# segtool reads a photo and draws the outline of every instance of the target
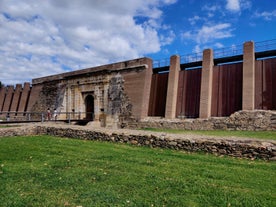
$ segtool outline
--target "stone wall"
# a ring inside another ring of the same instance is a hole
[[[88,140],[95,140],[112,142],[125,143],[140,146],[154,147],[195,152],[203,152],[218,155],[226,155],[234,157],[238,157],[252,159],[276,160],[276,145],[275,141],[268,141],[231,138],[217,138],[204,136],[168,134],[133,130],[116,130],[96,129],[94,130],[72,126],[49,126],[41,124],[35,126],[25,127],[4,128],[0,129],[0,137],[30,135],[47,135],[70,138]]]
[[[144,57],[143,61],[144,67],[139,67],[133,68],[136,70],[125,70],[121,72],[124,82],[124,91],[128,97],[132,105],[132,118],[139,120],[148,116],[149,102],[150,96],[150,92],[152,73],[152,60]]]
[[[245,111],[240,111],[236,112],[229,117],[213,117],[206,119],[168,119],[157,117],[149,117],[137,122],[132,122],[128,124],[128,128],[135,128],[133,129],[142,128],[166,128],[171,129],[194,130],[238,130],[261,131],[276,131],[276,111],[256,110],[252,111],[248,110],[249,111],[243,110]]]
[[[57,108],[59,112],[59,109],[62,105],[63,100],[65,92],[65,87],[67,86],[63,83],[59,81],[53,81],[51,82],[45,82],[42,86],[41,90],[37,99],[31,110],[31,111],[40,112],[46,112],[48,107],[49,108],[52,110]]]
[[[5,87],[3,85],[0,89],[0,120],[11,120],[16,121],[29,119],[26,115],[32,114],[31,118],[41,118],[41,112],[46,112],[48,107],[53,112],[56,108],[60,119],[65,119],[69,117],[68,113],[72,113],[73,119],[79,118],[82,119],[93,117],[94,120],[98,120],[103,108],[105,114],[110,116],[111,120],[115,114],[123,124],[128,119],[139,119],[147,116],[149,102],[152,68],[152,60],[148,58],[140,58],[131,60],[74,71],[38,78],[32,80],[32,85],[25,83],[23,88],[21,84],[16,84],[16,89],[13,85]],[[93,96],[91,103],[86,101],[88,96]],[[74,113],[78,114],[77,118]]]
[[[148,58],[140,58],[138,59],[132,60],[75,71],[34,79],[32,81],[34,87],[41,87],[37,97],[34,101],[34,106],[29,110],[34,111],[45,111],[49,107],[52,111],[55,107],[58,112],[62,112],[60,118],[65,119],[66,117],[65,113],[70,113],[73,111],[80,114],[81,119],[87,118],[87,113],[93,114],[93,119],[98,121],[102,108],[105,114],[110,116],[112,120],[114,115],[124,121],[126,119],[139,119],[147,115],[148,109],[149,90],[152,70],[152,60]],[[93,104],[86,102],[88,96],[93,96]]]
[[[128,120],[131,116],[132,110],[132,105],[128,97],[125,92],[124,87],[124,82],[123,77],[119,74],[118,74],[111,78],[110,79],[108,91],[108,105],[107,112],[108,114],[113,116],[115,115],[119,115],[123,118]]]
[[[25,136],[38,135],[37,127],[35,126],[24,127],[14,126],[15,127],[0,128],[0,138],[2,137],[6,137],[21,136]]]

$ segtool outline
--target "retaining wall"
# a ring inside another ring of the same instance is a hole
[[[231,138],[221,138],[205,136],[185,135],[169,134],[152,132],[148,132],[136,130],[116,130],[98,129],[92,130],[88,128],[82,128],[74,126],[63,126],[65,125],[48,126],[45,124],[40,124],[38,125],[9,128],[4,128],[0,129],[0,137],[31,135],[48,135],[86,140],[95,140],[112,142],[125,143],[140,146],[144,146],[155,147],[178,150],[193,152],[204,152],[219,155],[226,155],[234,157],[253,159],[276,160],[276,141],[259,140],[253,139],[254,140]]]
[[[236,130],[259,131],[276,131],[276,111],[256,110],[253,111],[249,110],[244,110],[236,112],[229,117],[213,117],[206,119],[199,119],[201,118],[195,119],[168,119],[157,117],[149,117],[137,122],[131,122],[128,124],[128,128],[136,129],[139,128],[165,128],[170,129],[193,130]]]

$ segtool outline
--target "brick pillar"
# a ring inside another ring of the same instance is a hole
[[[211,115],[211,108],[212,94],[212,90],[213,70],[214,63],[213,56],[213,50],[209,49],[205,49],[203,52],[202,72],[201,83],[200,102],[200,112],[199,117],[202,118],[209,118]]]
[[[4,104],[5,96],[7,88],[3,86],[4,87],[0,88],[0,111],[1,113]]]
[[[167,92],[166,105],[165,118],[171,119],[175,118],[176,114],[177,98],[178,85],[180,66],[180,57],[176,55],[170,57],[170,65],[168,81],[168,87]]]
[[[24,112],[26,108],[27,102],[29,95],[30,88],[30,84],[31,83],[28,82],[24,83],[23,91],[22,92],[20,101],[18,109],[18,112]]]
[[[27,112],[31,112],[32,110],[32,108],[39,99],[39,95],[42,89],[43,85],[41,84],[35,84],[37,85],[33,85],[30,91],[30,95],[27,107]],[[42,112],[44,112],[48,109],[47,108],[42,110],[44,111]]]
[[[19,105],[20,98],[22,87],[22,85],[20,84],[16,84],[16,86],[13,97],[12,103],[10,109],[10,111],[14,112],[17,111],[18,103]]]
[[[12,85],[8,86],[6,87],[8,87],[7,92],[7,93],[4,104],[3,109],[3,111],[7,112],[8,110],[9,112],[13,96],[14,90],[14,86]]]
[[[145,69],[144,85],[142,101],[142,107],[140,117],[140,119],[144,118],[148,116],[149,106],[150,92],[151,86],[152,72],[153,68],[152,63],[152,59],[147,58],[146,57],[145,62],[147,66]]]
[[[250,41],[251,42],[245,42],[243,46],[243,78],[242,107],[243,110],[254,110],[255,108],[255,59],[254,42]]]

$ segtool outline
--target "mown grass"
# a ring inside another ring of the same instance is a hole
[[[80,206],[84,207],[91,206],[185,206],[193,207],[220,206],[251,206],[269,207],[276,206],[276,186],[275,182],[276,162],[242,160],[226,157],[216,157],[211,155],[188,153],[170,150],[156,149],[119,144],[89,141],[85,141],[44,136],[0,138],[0,206],[30,206],[68,206],[73,207]]]
[[[263,139],[265,139],[276,140],[276,131],[237,131],[217,130],[209,130],[211,131],[205,130],[187,130],[171,129],[167,129],[147,128],[143,128],[142,130],[158,132],[170,133],[181,134],[193,134],[206,135],[223,137],[227,137],[231,136],[248,138]]]
[[[4,128],[15,127],[19,127],[21,125],[0,125],[0,128]]]

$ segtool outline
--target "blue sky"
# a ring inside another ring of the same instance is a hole
[[[23,83],[34,78],[101,65],[147,56],[155,60],[171,57],[170,56],[176,54],[182,55],[201,52],[206,48],[217,49],[227,47],[234,47],[250,40],[257,42],[276,38],[276,0],[270,0],[130,0],[119,1],[111,0],[45,0],[41,1],[33,0],[0,0],[0,81],[5,84]]]

